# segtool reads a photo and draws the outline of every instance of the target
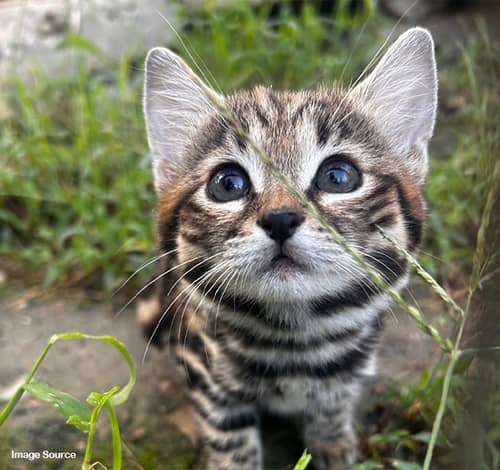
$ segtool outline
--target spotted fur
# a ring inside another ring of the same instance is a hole
[[[299,418],[304,442],[317,469],[347,468],[356,460],[356,438],[352,421],[364,382],[375,374],[376,356],[388,296],[372,283],[360,267],[299,204],[245,140],[227,122],[213,103],[222,103],[253,141],[315,206],[321,214],[393,288],[399,291],[407,284],[407,264],[402,254],[376,230],[381,226],[412,253],[421,242],[425,210],[421,191],[427,168],[427,142],[432,134],[436,104],[436,84],[432,40],[426,31],[416,28],[403,35],[389,50],[369,77],[348,91],[333,86],[295,92],[259,87],[222,97],[207,88],[178,56],[165,49],[153,49],[146,62],[145,109],[149,142],[152,149],[158,202],[157,219],[160,252],[171,254],[162,258],[156,300],[141,306],[148,332],[172,347],[187,384],[197,414],[210,469],[262,469],[259,415],[263,411]],[[332,155],[340,155],[358,168],[362,182],[356,190],[342,194],[321,192],[314,180],[320,164]],[[223,203],[211,200],[206,188],[215,170],[224,162],[238,163],[248,174],[252,186],[246,197]],[[281,247],[262,229],[261,220],[269,211],[285,209],[296,215],[301,224]],[[272,260],[280,249],[294,262],[277,267]]]

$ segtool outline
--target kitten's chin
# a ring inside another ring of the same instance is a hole
[[[280,302],[301,301],[316,297],[318,288],[313,275],[296,262],[287,257],[279,257],[271,261],[267,268],[255,274],[255,278],[251,284],[247,283],[247,294],[261,301],[270,302]]]
[[[237,274],[234,281],[230,282],[227,291],[239,296],[257,301],[270,302],[295,302],[310,301],[322,296],[330,295],[345,288],[352,282],[351,271],[344,269],[332,269],[332,262],[322,264],[305,253],[287,252],[280,251],[279,253],[262,250],[251,257],[238,257]],[[339,262],[342,266],[346,264],[345,260],[339,258]]]

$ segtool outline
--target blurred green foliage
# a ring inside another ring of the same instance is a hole
[[[440,91],[440,108],[436,132],[431,150],[430,172],[426,190],[428,205],[428,228],[425,249],[431,256],[423,256],[426,268],[451,281],[461,272],[471,273],[473,250],[494,163],[498,158],[500,147],[500,90],[497,85],[500,74],[500,54],[480,25],[477,35],[470,37],[467,44],[461,47],[458,59],[456,52],[441,54],[439,67]]]
[[[0,153],[2,171],[0,175],[0,254],[7,258],[26,262],[30,269],[42,274],[47,285],[59,281],[75,283],[85,279],[105,290],[111,290],[123,275],[134,269],[152,245],[152,211],[154,200],[150,174],[150,164],[143,127],[139,87],[130,83],[128,60],[122,61],[115,75],[91,74],[86,65],[86,58],[82,56],[76,78],[48,79],[35,72],[33,83],[30,87],[18,82],[13,86],[9,103],[11,115],[0,131]]]
[[[316,86],[320,83],[347,82],[366,65],[385,39],[382,31],[378,28],[382,23],[382,19],[374,13],[374,1],[365,1],[351,14],[344,10],[346,2],[342,2],[326,16],[319,15],[314,2],[306,2],[298,12],[288,2],[281,2],[278,10],[269,2],[258,9],[250,7],[247,2],[229,2],[230,6],[223,9],[207,6],[203,14],[181,16],[183,23],[181,34],[184,43],[193,53],[190,61],[192,66],[204,75],[212,86],[225,92],[262,83],[281,89],[293,89]],[[182,46],[176,49],[181,55],[186,56],[186,52]]]

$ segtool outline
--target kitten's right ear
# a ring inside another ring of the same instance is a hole
[[[148,54],[146,60],[146,70],[144,88],[144,111],[149,145],[153,155],[153,169],[156,192],[162,191],[168,184],[176,171],[182,168],[183,154],[187,145],[190,141],[194,131],[207,114],[214,110],[214,103],[222,103],[222,97],[203,84],[203,83],[181,58],[166,48],[154,48]]]
[[[354,88],[353,95],[357,97],[364,108],[374,119],[402,156],[408,156],[408,161],[413,173],[419,182],[424,183],[427,170],[427,146],[433,132],[436,117],[437,99],[437,74],[433,38],[427,30],[415,26],[400,36],[385,54],[370,75]]]

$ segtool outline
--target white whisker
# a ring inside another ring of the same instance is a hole
[[[133,273],[112,293],[112,296],[115,296],[128,282],[140,272],[152,264],[165,257],[169,255],[178,251],[178,249],[174,249],[156,256],[145,262]]]
[[[149,287],[168,274],[176,269],[197,259],[201,258],[201,255],[194,258],[183,262],[178,264],[171,268],[163,272],[154,278],[150,281],[137,292],[114,316],[117,317],[132,303],[137,299],[137,297]]]

